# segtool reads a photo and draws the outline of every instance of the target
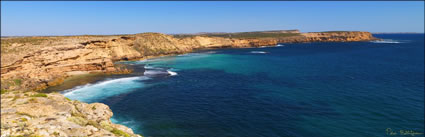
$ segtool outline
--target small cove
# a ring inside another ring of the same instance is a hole
[[[114,112],[113,122],[125,125],[146,136],[385,136],[385,128],[400,129],[411,129],[423,133],[424,89],[423,34],[410,35],[406,34],[398,35],[376,35],[381,38],[391,39],[391,42],[310,43],[290,44],[281,44],[285,46],[245,49],[225,49],[211,50],[139,61],[118,62],[134,68],[134,73],[126,75],[107,75],[76,78],[56,87],[49,88],[50,91],[62,91],[67,97],[90,103],[99,102],[107,104]],[[397,43],[393,41],[410,41]]]

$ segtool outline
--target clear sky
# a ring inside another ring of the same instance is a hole
[[[58,2],[7,2],[1,1],[1,36],[55,35],[107,34],[131,34],[145,32],[179,33],[214,32],[234,32],[268,30],[275,30],[298,29],[303,32],[339,30],[354,30],[376,32],[424,32],[424,2],[348,2],[344,1],[336,2],[292,2],[288,1],[268,2],[239,2],[235,1],[207,2],[151,2],[143,1],[129,2],[88,1]]]

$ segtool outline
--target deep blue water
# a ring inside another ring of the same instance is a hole
[[[87,102],[101,102],[110,106],[114,113],[113,122],[130,126],[135,132],[148,136],[257,136],[280,136],[317,137],[343,136],[347,137],[370,136],[387,136],[386,129],[390,128],[396,132],[400,130],[411,130],[424,133],[424,34],[386,34],[374,36],[387,40],[380,42],[318,43],[286,44],[279,47],[211,50],[144,61],[121,62],[135,69],[134,75],[111,76],[91,84],[77,87],[64,92],[67,97]]]

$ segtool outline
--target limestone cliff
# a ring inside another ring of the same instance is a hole
[[[7,47],[3,46],[3,41],[7,41],[2,38],[1,75],[2,89],[21,90],[39,90],[60,83],[66,77],[76,74],[81,74],[97,72],[108,73],[114,73],[129,72],[129,70],[114,65],[113,61],[139,59],[143,59],[160,56],[178,54],[190,52],[198,49],[213,48],[223,48],[228,47],[237,48],[267,46],[274,46],[278,43],[319,42],[335,42],[366,41],[376,39],[368,32],[329,32],[307,33],[300,33],[297,31],[268,31],[264,32],[252,32],[232,34],[196,35],[185,37],[179,37],[157,33],[146,33],[130,35],[112,36],[82,36],[60,37],[44,37],[42,42],[38,42],[36,46],[34,43],[12,43]],[[11,49],[21,49],[23,51],[7,52],[2,51],[14,51]]]
[[[9,92],[1,94],[1,137],[14,136],[37,136],[50,137],[79,136],[77,137],[90,136],[97,137],[102,136],[107,137],[105,136],[140,137],[140,135],[134,134],[131,129],[124,126],[111,123],[110,119],[113,114],[107,105],[99,103],[88,104],[76,101],[72,101],[64,97],[58,93],[45,94],[32,92]]]
[[[317,41],[324,42],[341,42],[360,41],[364,41],[376,39],[372,37],[371,33],[367,32],[346,32],[344,31],[340,32],[336,31],[338,32],[318,32],[306,33],[302,34],[307,40],[308,41],[313,42]]]

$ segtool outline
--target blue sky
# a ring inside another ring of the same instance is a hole
[[[299,29],[303,32],[308,32],[338,30],[354,30],[376,32],[424,32],[424,2],[348,2],[344,1],[336,2],[292,2],[288,1],[268,2],[239,2],[235,1],[207,2],[151,2],[143,1],[129,2],[87,1],[59,2],[7,2],[1,1],[1,36],[55,35],[107,34],[130,34],[146,32],[177,33],[218,32],[233,32],[267,30]]]

